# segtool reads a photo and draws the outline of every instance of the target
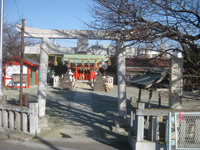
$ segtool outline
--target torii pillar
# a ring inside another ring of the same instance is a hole
[[[44,51],[41,49],[40,50],[40,57],[39,78],[38,91],[38,95],[39,117],[41,118],[45,117],[46,101],[46,94],[47,82],[47,78],[48,62],[48,54]],[[41,47],[47,51],[48,53],[48,48],[49,38],[43,38],[42,40]]]
[[[127,52],[123,51],[122,50],[124,43],[124,41],[120,40],[117,40],[116,43],[116,52],[118,53],[117,58],[117,77],[118,93],[118,113],[119,117],[126,117],[127,115],[127,111],[126,94],[126,81],[125,76],[126,78],[125,65],[125,61],[126,53]]]
[[[116,53],[118,54],[117,57],[117,76],[118,94],[118,116],[115,117],[115,127],[118,127],[114,130],[117,130],[119,128],[128,127],[129,125],[129,119],[127,117],[127,108],[126,91],[126,75],[125,66],[126,51],[123,51],[124,43],[124,41],[120,39],[118,40],[116,40]]]

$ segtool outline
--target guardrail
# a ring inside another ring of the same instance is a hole
[[[38,103],[31,103],[30,102],[29,107],[22,107],[13,105],[5,104],[0,104],[0,127],[7,128],[13,130],[23,131],[24,132],[29,133],[35,136],[39,133],[38,122]]]

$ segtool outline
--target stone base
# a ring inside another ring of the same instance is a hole
[[[128,141],[132,148],[132,150],[167,150],[166,145],[165,143],[159,143],[146,140],[141,141],[137,141],[135,136],[132,135],[134,134],[130,131],[129,130]]]
[[[73,83],[71,82],[62,82],[61,85],[61,91],[65,90],[63,89],[71,91],[73,90]]]
[[[74,88],[87,88],[88,89],[93,88],[92,83],[90,82],[76,82],[75,81]]]
[[[169,98],[169,108],[176,109],[182,109],[182,98],[179,96],[175,95],[171,95]]]
[[[48,120],[49,116],[48,115],[44,115],[46,116],[39,118],[39,128],[48,128]]]
[[[94,87],[93,90],[96,91],[105,91],[104,83],[94,83]]]
[[[129,128],[130,126],[130,119],[125,117],[123,117],[115,116],[115,127],[122,128]]]

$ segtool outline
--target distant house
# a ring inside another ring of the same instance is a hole
[[[163,54],[164,48],[163,50],[161,49],[157,51],[145,49],[146,48],[139,48],[127,47],[126,50],[126,58],[136,58],[134,57],[141,58],[154,58],[159,56],[159,59],[161,55],[162,57],[163,58],[170,58],[170,55],[166,54]]]
[[[3,79],[4,87],[20,87],[20,58],[18,57],[14,57],[10,58],[10,61],[6,62],[4,65],[4,74]],[[29,58],[24,58],[23,65],[23,88],[30,88],[31,86],[38,85],[39,63]]]
[[[154,68],[159,69],[169,69],[169,59],[157,58],[126,58],[126,78],[127,84],[129,84],[131,80],[145,73],[149,70]]]

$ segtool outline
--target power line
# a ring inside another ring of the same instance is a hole
[[[18,16],[20,19],[20,15],[17,3],[17,1],[15,0],[16,9],[17,9]]]

